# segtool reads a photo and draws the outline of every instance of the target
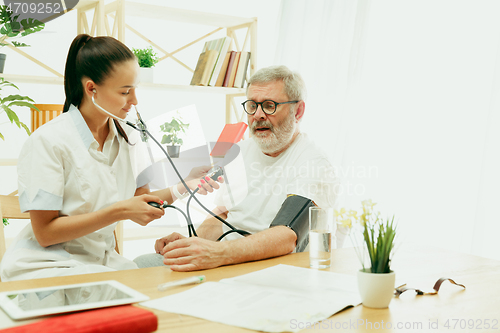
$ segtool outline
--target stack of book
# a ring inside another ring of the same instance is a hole
[[[251,53],[246,51],[238,52],[228,50],[232,41],[231,37],[225,37],[215,40],[207,41],[204,46],[202,52],[199,57],[197,65],[190,84],[195,85],[222,87],[230,87],[243,88],[245,82]]]

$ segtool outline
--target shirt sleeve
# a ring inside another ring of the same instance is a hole
[[[42,136],[32,135],[26,142],[22,148],[18,162],[18,186],[20,206],[22,212],[26,212],[32,210],[61,210],[63,206],[64,186],[64,176],[63,159],[59,148]]]

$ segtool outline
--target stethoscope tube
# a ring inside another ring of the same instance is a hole
[[[243,236],[251,234],[243,230],[237,229],[229,223],[215,214],[201,203],[195,196],[198,190],[192,191],[187,185],[179,172],[171,158],[160,143],[155,139],[147,129],[147,127],[139,113],[136,106],[134,105],[138,119],[139,127],[130,122],[116,116],[106,110],[96,103],[94,97],[95,93],[95,89],[91,98],[94,105],[102,111],[114,119],[131,127],[141,133],[143,137],[143,141],[148,136],[155,142],[165,155],[172,166],[176,174],[187,191],[190,196],[187,203],[187,216],[178,208],[172,205],[167,205],[166,208],[174,208],[182,212],[187,221],[189,236],[197,236],[196,232],[190,217],[189,206],[191,199],[193,199],[207,212],[231,229],[231,230],[225,233],[216,240],[219,241],[228,234],[236,232]]]

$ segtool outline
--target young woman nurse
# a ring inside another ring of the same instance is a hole
[[[30,212],[31,223],[22,230],[7,251],[0,265],[1,281],[28,279],[138,268],[136,264],[119,255],[115,250],[115,240],[113,232],[118,221],[129,219],[143,226],[163,215],[164,210],[151,206],[147,202],[172,203],[176,198],[169,188],[150,193],[148,187],[136,184],[129,148],[135,144],[128,139],[127,131],[115,120],[95,105],[93,101],[116,117],[123,119],[137,102],[135,91],[138,83],[138,65],[134,54],[122,43],[111,37],[93,37],[86,35],[78,35],[70,46],[65,69],[65,89],[66,99],[63,114],[36,130],[23,146],[18,163],[19,198],[21,210]],[[190,188],[200,187],[199,193],[205,194],[220,186],[209,178],[205,181],[192,178],[187,182]],[[185,188],[179,183],[178,193],[186,192]]]

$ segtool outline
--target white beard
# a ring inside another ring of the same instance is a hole
[[[286,119],[275,127],[268,121],[256,121],[251,124],[251,132],[254,137],[255,142],[256,142],[264,154],[272,154],[281,150],[289,144],[292,139],[297,127],[295,120],[295,114],[292,110]],[[255,127],[269,127],[271,134],[257,132]]]

